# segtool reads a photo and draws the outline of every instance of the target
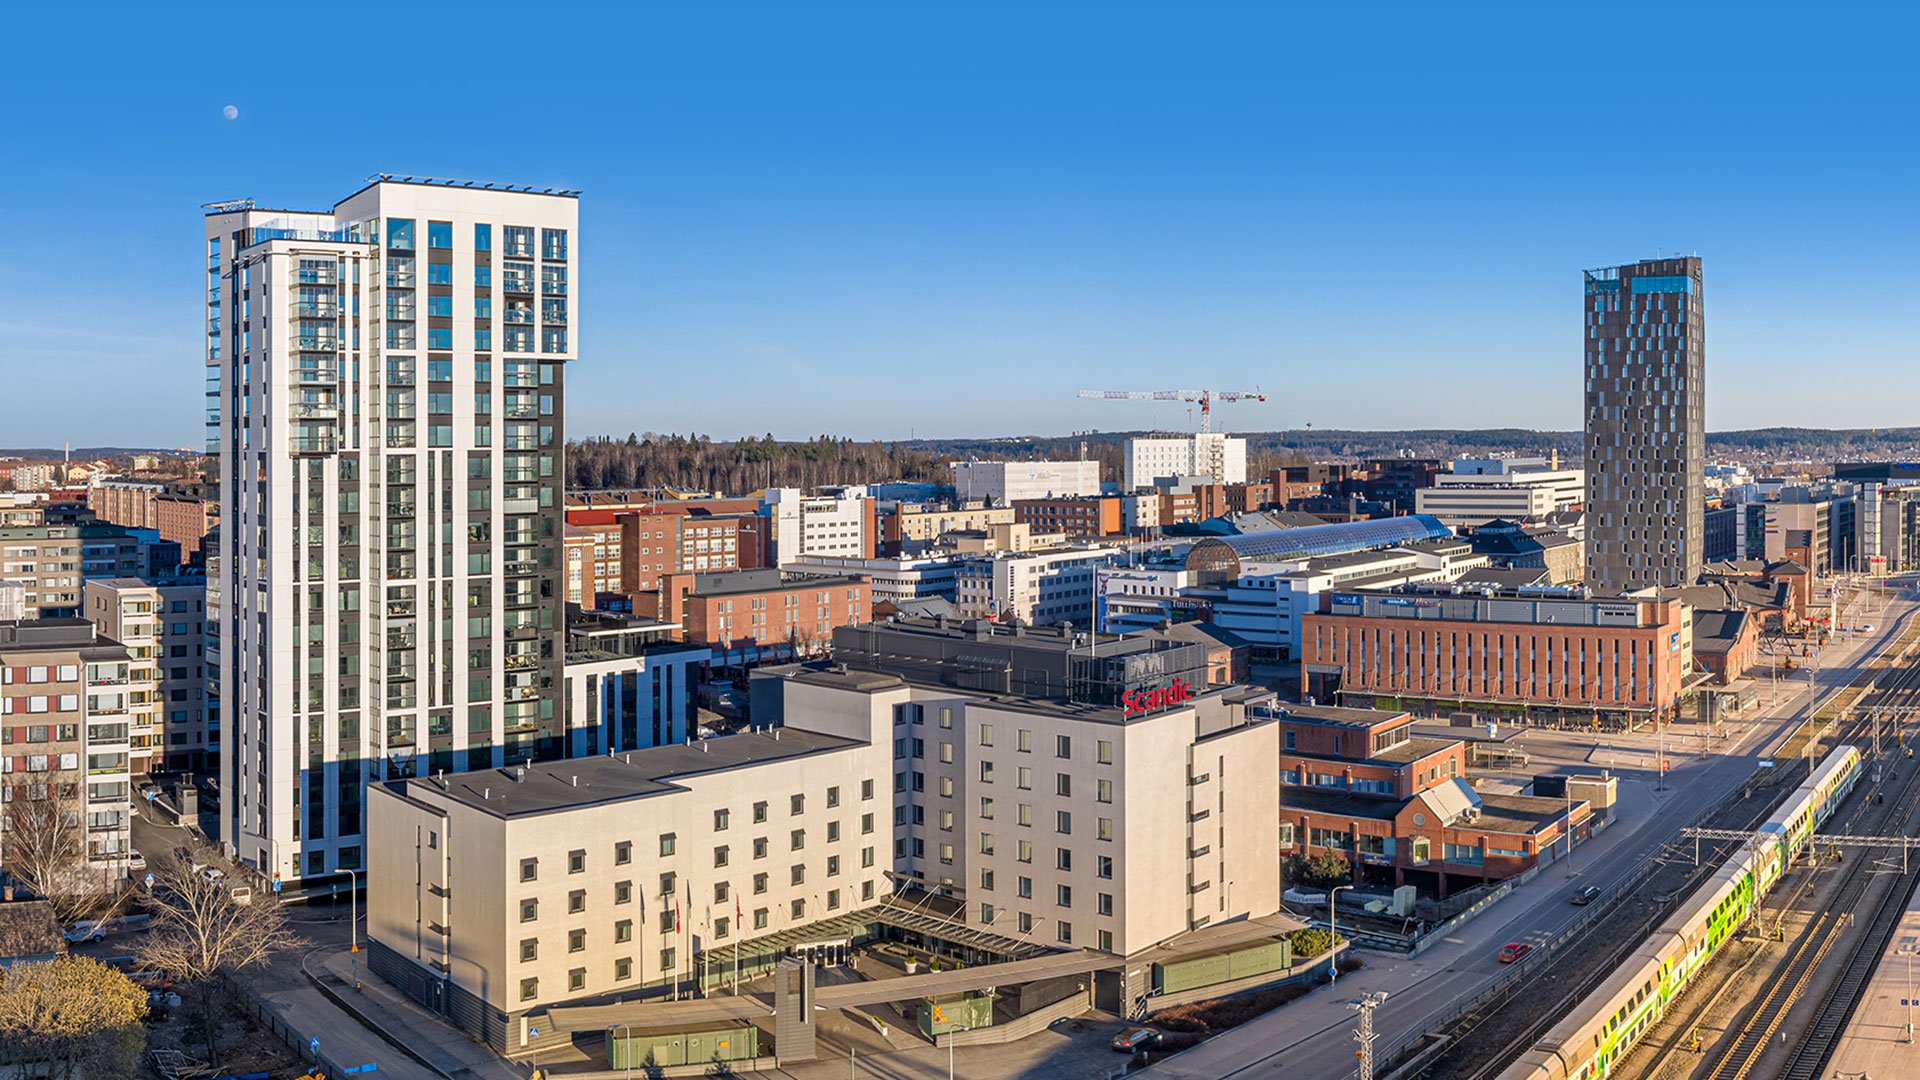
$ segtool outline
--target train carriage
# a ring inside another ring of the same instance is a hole
[[[1834,750],[1761,828],[1761,834],[1741,845],[1692,897],[1662,922],[1650,938],[1500,1076],[1500,1080],[1600,1080],[1606,1078],[1693,977],[1751,914],[1799,848],[1851,792],[1862,771],[1859,750],[1849,746]]]

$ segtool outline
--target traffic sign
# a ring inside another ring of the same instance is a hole
[[[276,874],[275,878],[271,883],[271,888],[273,892],[277,894],[282,891],[282,883]]]
[[[151,872],[147,872],[144,876],[144,882],[147,888],[151,890],[155,882],[155,875]]]
[[[311,1036],[308,1041],[308,1046],[310,1053],[317,1055],[320,1044],[320,1038],[317,1036]]]
[[[347,1067],[342,1070],[342,1073],[346,1075],[361,1074],[378,1072],[378,1068],[377,1063],[367,1063],[362,1065]]]

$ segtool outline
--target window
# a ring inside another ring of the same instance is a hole
[[[669,857],[674,855],[676,850],[676,834],[670,833],[660,834],[659,841],[659,854],[663,857]]]
[[[614,969],[614,977],[616,981],[620,981],[630,979],[632,974],[632,962],[630,958],[621,958],[615,960]]]
[[[1098,877],[1102,879],[1112,879],[1114,862],[1112,857],[1103,855],[1096,858],[1096,872]]]
[[[1063,834],[1071,834],[1071,814],[1066,810],[1056,811],[1056,832]]]
[[[413,250],[415,246],[414,239],[414,229],[415,223],[413,219],[392,218],[387,221],[387,246],[392,249],[405,250]]]
[[[584,912],[586,908],[586,895],[585,890],[573,890],[569,892],[568,905],[569,914],[579,914]]]
[[[1112,894],[1100,893],[1097,896],[1097,912],[1103,916],[1112,916],[1114,910]]]
[[[985,747],[989,747],[993,745],[993,726],[989,723],[983,723],[979,725],[979,745]]]
[[[663,971],[677,971],[676,960],[676,950],[672,948],[661,949],[660,958],[660,966]]]
[[[1099,803],[1113,803],[1113,785],[1111,780],[1105,779],[1096,780],[1096,798]]]
[[[537,880],[537,858],[523,858],[520,863],[520,882],[531,882]]]
[[[752,820],[754,824],[763,823],[767,820],[768,812],[768,804],[764,801],[753,803],[752,812]]]
[[[490,251],[492,242],[492,228],[490,224],[475,224],[474,249],[478,251]]]
[[[756,909],[753,916],[755,929],[764,929],[768,927],[769,923],[769,909],[763,907]]]
[[[1056,869],[1070,872],[1072,868],[1072,854],[1070,849],[1064,848],[1056,848]]]
[[[1071,886],[1059,883],[1056,887],[1056,905],[1062,907],[1072,907],[1072,893]]]
[[[862,791],[861,797],[863,801],[873,799],[875,795],[874,781],[871,779],[866,779],[862,781],[861,789]]]
[[[677,875],[672,872],[666,872],[661,874],[659,879],[660,895],[664,897],[676,895]]]
[[[520,981],[520,1000],[527,1001],[535,999],[538,995],[538,978],[527,978]]]
[[[1056,758],[1067,759],[1071,757],[1071,736],[1059,735],[1056,738]]]
[[[992,761],[982,760],[979,769],[981,782],[989,783],[993,782],[993,775],[994,769]]]
[[[1057,922],[1057,939],[1060,943],[1069,944],[1072,942],[1072,931],[1071,924],[1064,920]]]
[[[584,929],[574,929],[568,932],[568,950],[570,954],[584,951],[586,947],[586,934]]]
[[[1031,790],[1031,768],[1022,766],[1017,768],[1016,773],[1016,785],[1021,790]]]
[[[632,846],[631,841],[620,841],[615,844],[615,865],[626,865],[631,862]]]
[[[794,899],[790,905],[791,917],[795,920],[802,920],[805,916],[805,899]]]
[[[537,960],[538,950],[538,939],[530,938],[520,941],[520,958],[522,962],[532,962]]]
[[[804,883],[805,879],[805,868],[804,864],[793,864],[790,868],[790,884],[795,885],[800,885]]]
[[[726,831],[730,825],[730,811],[723,808],[714,811],[714,823],[713,827],[715,831]]]
[[[1071,797],[1071,775],[1063,772],[1056,775],[1056,795],[1066,797]]]
[[[754,839],[752,843],[753,856],[756,860],[765,858],[768,854],[769,848],[768,838],[762,837]]]
[[[840,789],[837,785],[827,788],[826,799],[827,808],[837,808],[840,804]]]
[[[533,898],[521,900],[520,911],[520,921],[524,923],[534,922],[538,920],[538,900]]]
[[[769,876],[765,872],[758,873],[753,876],[752,890],[755,895],[760,895],[766,893],[768,888]]]
[[[632,896],[632,881],[620,881],[615,884],[614,891],[614,904],[619,905],[630,903]]]
[[[791,831],[790,836],[790,850],[796,851],[804,849],[805,841],[805,829],[796,829]]]
[[[1106,740],[1098,740],[1096,744],[1096,759],[1099,764],[1113,764],[1113,742]]]
[[[1096,839],[1104,841],[1113,841],[1113,824],[1110,818],[1101,817],[1096,819]]]
[[[582,849],[576,849],[569,852],[568,859],[568,874],[574,874],[584,873],[585,868],[586,852]]]
[[[804,811],[804,794],[795,794],[790,797],[790,816],[796,816],[801,815]]]
[[[1032,878],[1025,876],[1018,876],[1016,882],[1016,892],[1019,897],[1025,899],[1029,899],[1033,896],[1032,885]]]
[[[631,920],[620,920],[615,923],[615,943],[625,943],[631,941],[633,924]]]
[[[1032,734],[1030,730],[1026,729],[1018,729],[1017,750],[1024,753],[1030,753],[1032,748]]]
[[[452,224],[445,222],[428,222],[429,249],[452,249]]]

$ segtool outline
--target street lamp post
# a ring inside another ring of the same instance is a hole
[[[1900,950],[1906,961],[1906,975],[1907,995],[1905,1000],[1907,1017],[1906,1022],[1906,1042],[1910,1045],[1914,1043],[1913,995],[1912,964],[1917,947],[1913,944],[1909,944]]]
[[[949,1063],[948,1080],[954,1080],[955,1073],[954,1062],[954,1045],[953,1038],[955,1034],[971,1030],[964,1026],[956,1026],[950,1028],[947,1034],[949,1053]]]
[[[1356,887],[1350,885],[1330,887],[1328,894],[1330,934],[1330,949],[1336,949],[1338,933],[1337,928],[1337,912],[1336,901],[1337,893],[1344,890],[1351,891]],[[1330,962],[1330,986],[1337,985],[1337,954]]]
[[[626,1066],[625,1065],[626,1080],[632,1080],[633,1072],[631,1047],[628,1047],[625,1054]],[[615,1031],[624,1029],[629,1037],[631,1032],[631,1023],[623,1023],[608,1027],[609,1038],[612,1038]]]

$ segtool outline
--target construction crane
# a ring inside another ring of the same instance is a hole
[[[1262,392],[1226,391],[1198,389],[1181,389],[1157,391],[1116,391],[1080,390],[1077,396],[1084,399],[1174,401],[1199,402],[1201,412],[1200,431],[1205,434],[1211,431],[1211,407],[1213,402],[1266,401],[1267,397]]]

